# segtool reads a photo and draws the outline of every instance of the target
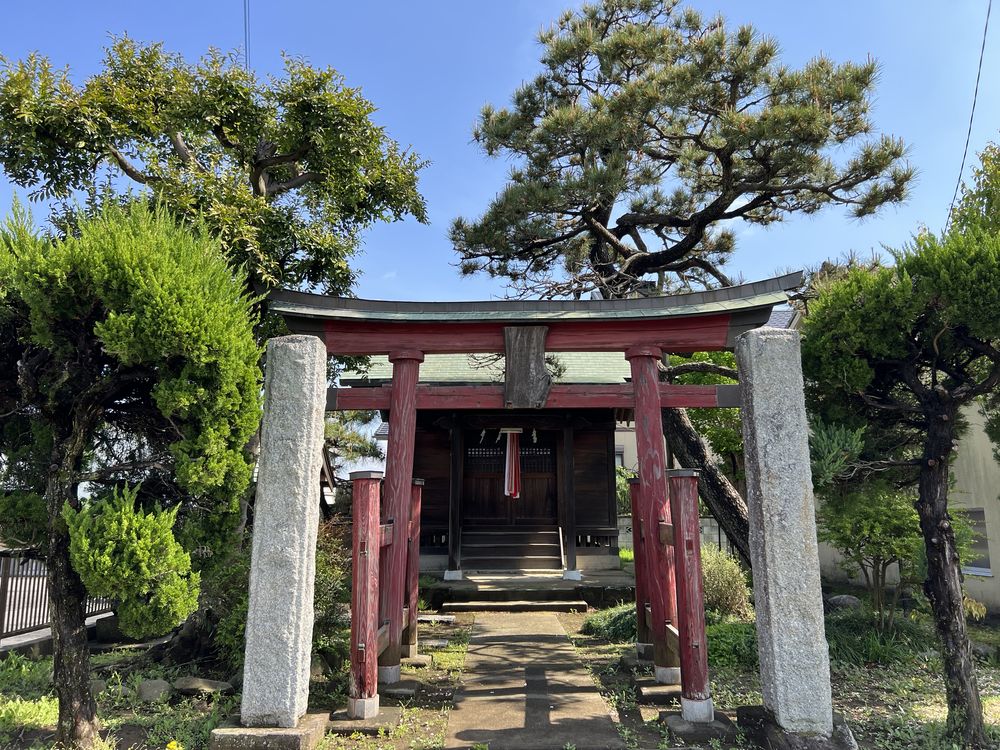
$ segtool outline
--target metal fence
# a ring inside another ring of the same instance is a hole
[[[46,566],[43,560],[28,552],[21,550],[0,550],[0,639],[45,628],[50,625],[50,614]],[[107,613],[113,610],[113,601],[105,599],[88,599],[85,610],[86,617]]]
[[[712,546],[725,551],[735,556],[735,548],[716,520],[710,517],[701,517],[700,522],[700,543],[702,547]],[[619,534],[618,541],[620,549],[633,549],[631,516],[618,516],[618,528]]]

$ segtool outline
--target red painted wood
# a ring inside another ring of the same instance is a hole
[[[698,509],[698,474],[692,471],[685,471],[683,475],[670,477],[670,496],[677,542],[674,547],[677,578],[677,595],[679,648],[682,676],[682,697],[693,700],[703,700],[710,697],[704,612],[702,571],[700,553],[700,527]]]
[[[676,623],[674,560],[669,548],[658,540],[659,522],[671,523],[668,493],[664,436],[662,428],[658,370],[659,351],[644,346],[634,351],[625,352],[632,369],[632,379],[635,389],[635,427],[639,472],[640,516],[644,525],[646,549],[649,553],[649,575],[648,586],[652,615],[651,635],[654,646],[654,664],[660,667],[674,667],[678,666],[669,649],[666,638],[666,625]]]
[[[558,322],[546,320],[549,331],[546,341],[546,351],[622,351],[632,346],[643,345],[655,346],[671,351],[703,351],[724,349],[727,344],[730,316],[729,312],[710,315],[693,315],[685,317],[620,320],[568,321]],[[343,355],[384,354],[403,349],[411,349],[426,353],[505,352],[503,329],[510,321],[482,322],[394,322],[330,320],[325,323],[326,344],[330,353]]]
[[[462,386],[431,386],[421,385],[416,388],[416,409],[504,409],[503,385]],[[632,383],[611,385],[553,385],[544,408],[551,409],[586,408],[631,408],[635,401]],[[662,383],[658,385],[661,408],[711,408],[719,405],[718,385],[676,385]],[[337,410],[384,410],[390,408],[391,386],[348,388],[337,389],[336,406]]]
[[[637,627],[637,643],[648,644],[652,642],[645,617],[646,607],[649,601],[648,590],[648,554],[645,547],[640,499],[640,486],[638,480],[630,480],[629,484],[632,518],[632,532],[634,557]]]
[[[394,535],[394,522],[380,524],[380,532],[379,547],[386,547],[392,543]]]
[[[353,698],[370,698],[377,694],[379,576],[378,571],[379,547],[379,496],[380,474],[364,472],[370,476],[353,478],[352,506],[353,510],[353,540],[352,547],[353,575],[351,620],[349,696]]]
[[[399,530],[394,536],[393,543],[385,548],[387,563],[383,571],[381,605],[382,617],[389,621],[389,644],[379,657],[379,666],[395,666],[400,664],[401,655],[402,613],[406,575],[407,546],[405,530],[408,523],[410,509],[416,420],[416,389],[422,355],[419,351],[401,351],[397,345],[390,356],[393,367],[390,407],[392,422],[386,453],[385,520],[394,519]]]
[[[423,479],[414,479],[412,484],[409,518],[408,549],[406,576],[406,592],[405,599],[407,607],[407,618],[402,639],[402,643],[410,647],[410,656],[415,655],[418,641],[418,616],[420,523]]]

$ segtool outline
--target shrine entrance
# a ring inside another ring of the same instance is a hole
[[[505,442],[484,430],[480,432],[466,432],[462,496],[463,516],[466,526],[485,528],[509,527],[554,529],[558,526],[556,452],[556,437],[553,431],[537,431],[527,436],[520,449],[521,477],[520,497],[514,499],[504,494]]]
[[[379,715],[379,684],[399,683],[401,657],[417,653],[418,572],[421,549],[431,537],[447,562],[444,580],[460,580],[471,562],[462,553],[470,532],[490,523],[509,539],[523,526],[557,521],[563,580],[582,581],[588,549],[605,547],[603,521],[615,513],[613,424],[627,412],[635,425],[638,475],[631,483],[638,657],[651,661],[657,682],[681,685],[681,716],[688,722],[712,723],[714,715],[708,672],[698,521],[699,475],[692,469],[672,469],[664,444],[663,409],[741,407],[746,460],[748,518],[764,710],[782,730],[830,737],[833,725],[798,333],[764,327],[772,308],[802,283],[800,273],[745,285],[669,297],[610,300],[504,300],[444,303],[375,301],[278,291],[269,295],[269,306],[297,334],[269,341],[258,476],[241,714],[243,726],[295,726],[307,707],[319,477],[321,472],[324,412],[343,410],[379,411],[389,422],[385,472],[352,473],[352,588],[348,716],[363,721]],[[740,385],[676,385],[661,379],[660,365],[667,354],[735,350]],[[503,382],[444,383],[419,377],[429,355],[503,354]],[[611,353],[627,362],[629,379],[613,383],[563,382],[546,367],[548,353]],[[385,356],[392,370],[387,382],[328,388],[329,356]]]

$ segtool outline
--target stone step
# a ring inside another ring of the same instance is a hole
[[[517,556],[547,556],[560,557],[560,547],[557,541],[553,543],[533,543],[511,542],[467,543],[463,541],[461,548],[462,558],[486,556],[512,557]]]
[[[540,585],[536,588],[526,584],[500,588],[493,588],[485,586],[468,587],[460,586],[453,587],[448,590],[447,601],[452,602],[465,602],[472,601],[487,602],[532,601],[563,601],[578,602],[581,597],[575,586],[566,585],[561,587],[568,582],[548,580],[546,585]]]
[[[468,544],[479,545],[508,544],[531,544],[535,543],[559,545],[559,530],[519,529],[515,527],[503,529],[478,530],[462,529],[461,542],[463,546]]]
[[[533,556],[527,555],[511,557],[489,556],[477,557],[473,556],[467,557],[463,555],[461,562],[463,571],[476,571],[481,572],[485,571],[538,570],[558,570],[562,568],[561,560],[558,555],[554,556]]]
[[[447,612],[556,612],[587,611],[588,606],[585,601],[556,601],[552,600],[534,601],[528,600],[506,601],[492,601],[480,600],[478,601],[448,602],[443,605],[442,611]]]

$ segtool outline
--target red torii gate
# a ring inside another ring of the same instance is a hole
[[[405,528],[410,516],[416,413],[417,409],[582,408],[634,408],[640,474],[634,486],[634,517],[639,519],[636,551],[637,605],[640,633],[648,633],[658,682],[681,683],[685,719],[712,721],[701,592],[696,473],[676,472],[669,478],[660,410],[666,407],[738,406],[739,398],[734,386],[684,386],[659,383],[658,366],[663,354],[730,349],[738,335],[765,323],[773,307],[788,300],[785,292],[801,284],[800,273],[745,285],[670,297],[585,301],[511,301],[438,303],[373,301],[277,291],[270,296],[269,309],[282,314],[293,332],[319,335],[331,355],[387,355],[393,368],[391,385],[379,388],[330,389],[327,409],[389,409],[394,424],[388,439],[382,518]],[[355,530],[355,605],[352,610],[351,679],[352,715],[365,719],[378,704],[372,678],[377,658],[379,681],[392,683],[399,679],[408,548],[397,531],[391,544],[376,547],[372,497],[379,497],[376,477],[357,477],[355,484],[356,523]],[[419,366],[427,353],[506,353],[508,363],[524,359],[524,352],[511,351],[512,331],[540,328],[545,351],[621,351],[630,364],[633,382],[614,386],[553,385],[539,401],[523,402],[511,382],[524,376],[507,367],[507,386],[418,387]],[[377,608],[360,590],[363,578],[378,585],[380,603]],[[375,569],[370,562],[375,548],[388,551]]]

